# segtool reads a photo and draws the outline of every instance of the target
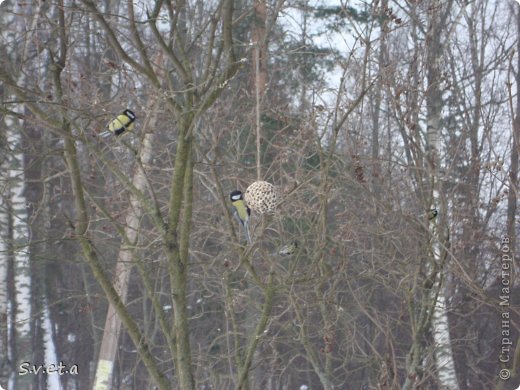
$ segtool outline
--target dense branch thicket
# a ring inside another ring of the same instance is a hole
[[[476,0],[378,1],[325,6],[309,1],[158,0],[147,2],[43,1],[6,2],[0,6],[0,329],[0,385],[39,389],[60,385],[71,389],[165,389],[427,389],[514,389],[520,382],[518,279],[512,271],[516,240],[520,97],[519,61],[520,9],[514,1]],[[258,178],[276,185],[281,201],[274,213],[250,215],[252,244],[248,246],[229,200],[231,190],[244,190]],[[47,366],[59,362],[78,367],[79,374],[19,375],[21,362]],[[101,137],[109,122],[127,109],[136,113],[135,129],[122,136]],[[440,364],[442,352],[452,356],[456,378],[446,377]],[[279,255],[279,247],[297,241],[295,254]],[[438,313],[447,318],[447,330],[439,331]],[[449,345],[439,343],[439,332],[448,335]],[[13,312],[27,308],[29,319]]]

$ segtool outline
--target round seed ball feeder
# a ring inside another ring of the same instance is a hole
[[[255,211],[261,214],[274,211],[276,207],[278,200],[278,196],[274,186],[270,183],[265,181],[256,181],[251,184],[246,190],[244,196],[245,201],[250,208]]]

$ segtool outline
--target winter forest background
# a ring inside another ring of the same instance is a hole
[[[506,0],[392,0],[325,2],[306,0],[182,0],[178,1],[6,0],[0,7],[0,384],[7,389],[516,389],[520,382],[519,287],[512,258],[516,245],[520,123],[520,5]],[[282,200],[274,213],[251,215],[252,245],[246,245],[229,200],[230,191],[245,188],[258,179],[275,184]],[[99,136],[109,121],[128,107],[138,115],[133,133],[106,139]],[[279,256],[279,247],[294,240],[300,244],[293,256]],[[436,219],[427,215],[432,208],[439,210]],[[51,372],[60,361],[64,372]]]

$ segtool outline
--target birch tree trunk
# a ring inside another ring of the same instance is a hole
[[[5,140],[0,137],[0,148],[2,148],[0,155],[6,157],[1,157],[0,164],[0,379],[1,383],[7,383],[9,370],[9,365],[8,320],[9,297],[7,285],[8,279],[8,260],[7,251],[8,247],[6,237],[7,239],[9,221],[7,196],[4,185],[8,182],[7,177],[8,168],[7,151]]]
[[[431,19],[427,34],[427,93],[426,97],[427,111],[427,127],[426,142],[427,150],[427,161],[432,189],[428,210],[440,208],[441,215],[429,221],[429,235],[432,239],[431,250],[432,248],[433,263],[429,271],[436,280],[430,294],[434,305],[431,325],[434,341],[435,357],[438,379],[441,388],[448,390],[458,390],[458,385],[451,344],[445,293],[443,282],[445,249],[448,245],[448,239],[449,235],[447,229],[448,223],[447,208],[441,196],[442,188],[439,178],[439,143],[443,102],[441,86],[441,60],[443,53],[443,45],[440,39],[442,30],[446,28],[445,20],[451,7],[440,8],[440,3],[434,2],[432,8]]]
[[[41,315],[44,347],[44,357],[46,366],[53,364],[58,365],[59,361],[57,353],[56,344],[54,340],[53,323],[51,320],[50,312],[47,299],[44,299],[43,306],[43,312]],[[59,375],[47,375],[47,390],[61,390],[62,388]]]
[[[22,119],[9,117],[5,119],[6,131],[6,141],[9,149],[13,152],[8,163],[8,198],[7,202],[11,204],[11,210],[14,216],[13,221],[13,232],[12,239],[14,244],[13,251],[16,275],[15,279],[17,300],[20,305],[19,310],[16,314],[17,327],[22,335],[28,335],[30,331],[29,319],[31,314],[30,293],[29,255],[28,251],[29,235],[29,229],[27,225],[27,201],[24,194],[25,187],[24,164],[24,158],[22,150],[22,142],[21,131],[24,124]],[[24,38],[24,44],[20,54],[20,62],[25,63],[29,56],[28,51],[33,42],[33,38],[39,18],[41,5],[37,5],[32,20],[28,19],[26,28],[28,32]],[[18,73],[17,78],[17,85],[25,86],[27,82],[25,73]],[[16,104],[12,110],[20,115],[24,114],[25,108],[24,104]],[[18,12],[25,14],[24,5],[18,5]]]
[[[6,198],[8,204],[7,211],[11,215],[8,216],[7,249],[8,264],[11,264],[8,274],[7,288],[13,290],[7,293],[11,296],[9,300],[7,327],[12,329],[8,335],[8,354],[11,365],[8,385],[8,389],[16,388],[17,378],[13,369],[19,352],[24,349],[18,346],[27,343],[26,352],[30,351],[29,344],[31,309],[31,281],[29,271],[29,230],[27,224],[27,213],[26,206],[27,202],[24,194],[25,184],[23,162],[23,155],[20,151],[21,147],[20,127],[23,122],[10,119],[6,121],[7,133],[7,143],[13,152],[8,160]]]
[[[20,379],[17,374],[17,361],[19,357],[27,361],[30,350],[31,286],[29,248],[30,235],[28,223],[27,202],[25,195],[25,171],[21,132],[24,125],[25,104],[19,103],[11,105],[11,111],[15,116],[6,118],[4,122],[5,132],[0,140],[3,144],[6,156],[0,163],[2,180],[0,186],[1,205],[0,212],[0,265],[0,328],[5,330],[0,334],[3,358],[0,375],[7,380],[7,389],[19,388]],[[1,31],[2,55],[18,65],[28,63],[29,49],[33,44],[33,39],[38,21],[41,4],[29,8],[17,3],[13,7],[13,12],[0,12],[2,24],[10,27]],[[28,77],[17,68],[15,75],[18,85],[26,87]],[[17,29],[26,31],[21,44],[16,45],[16,34],[14,33]],[[16,101],[6,89],[2,94],[6,101]],[[15,14],[23,16],[16,19]],[[25,351],[23,355],[18,352]]]
[[[402,388],[411,389],[419,383],[421,376],[420,372],[426,361],[426,354],[424,340],[430,328],[433,335],[435,363],[437,372],[437,380],[441,388],[451,390],[458,389],[458,385],[452,352],[443,282],[444,278],[444,266],[449,237],[448,230],[447,208],[444,202],[443,191],[439,177],[439,142],[443,106],[441,64],[444,49],[443,44],[449,35],[447,21],[453,2],[442,2],[434,0],[430,3],[426,36],[426,141],[425,166],[427,174],[423,182],[424,189],[421,194],[425,210],[438,209],[440,215],[436,218],[425,217],[424,220],[428,227],[427,232],[429,253],[424,256],[426,263],[424,268],[427,275],[423,285],[424,293],[421,298],[420,308],[411,348],[407,358],[407,376]]]

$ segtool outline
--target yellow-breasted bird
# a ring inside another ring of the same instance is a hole
[[[244,201],[242,192],[238,190],[235,190],[230,193],[230,198],[231,202],[235,209],[234,215],[238,218],[244,228],[246,239],[248,243],[251,243],[249,232],[249,219],[251,212],[250,208],[246,204]]]
[[[135,113],[129,109],[125,109],[124,111],[115,118],[109,122],[108,126],[108,130],[101,133],[100,135],[104,138],[114,135],[118,136],[128,131],[132,131],[134,127],[134,123],[136,119]]]

